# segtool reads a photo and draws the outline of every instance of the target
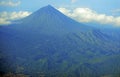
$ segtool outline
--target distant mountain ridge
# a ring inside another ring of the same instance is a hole
[[[29,16],[18,21],[16,21],[21,23],[13,24],[6,26],[0,27],[0,66],[0,73],[6,73],[11,72],[16,74],[23,73],[21,74],[26,74],[35,77],[39,77],[41,73],[47,75],[47,77],[100,77],[109,75],[109,74],[114,76],[119,75],[120,71],[120,69],[116,69],[120,66],[119,58],[120,54],[120,37],[118,32],[111,30],[103,30],[85,25],[81,23],[79,23],[66,16],[60,12],[50,5],[49,5],[40,9]],[[109,65],[110,62],[111,64],[114,60],[118,61],[115,64],[115,62],[111,65]],[[108,67],[104,67],[107,66],[108,65]]]

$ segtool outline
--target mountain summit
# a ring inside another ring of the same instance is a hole
[[[52,6],[50,5],[43,7],[38,10],[37,12],[41,12],[39,13],[44,12],[55,12],[56,9]]]
[[[32,19],[31,20],[35,19],[41,21],[41,19],[45,20],[44,19],[46,20],[44,21],[49,20],[54,18],[54,20],[56,16],[56,19],[60,19],[61,18],[62,20],[63,17],[68,18],[66,16],[61,13],[56,9],[54,8],[50,5],[49,5],[47,6],[46,6],[42,8],[41,8],[29,16],[23,19],[26,20],[30,19],[28,20]]]
[[[46,32],[50,34],[50,33],[54,33],[63,34],[74,31],[75,32],[80,31],[78,30],[83,31],[83,30],[85,31],[89,29],[91,29],[91,28],[87,26],[77,22],[74,20],[66,16],[50,5],[49,5],[47,6],[46,6],[42,8],[41,8],[27,17],[20,20],[17,22],[21,22],[21,23],[17,25],[21,25],[19,26],[13,27],[19,29],[19,30],[21,29],[22,31],[23,27],[26,32],[26,30],[30,31],[27,29],[35,30],[35,32],[40,31],[44,33],[46,33]]]
[[[112,33],[108,31],[104,30],[100,30],[92,27],[89,27],[83,24],[79,23],[72,19],[66,16],[51,6],[49,5],[45,7],[44,7],[33,13],[29,16],[18,21],[19,22],[21,23],[16,24],[12,24],[8,26],[0,27],[0,74],[3,73],[9,73],[9,72],[17,74],[22,74],[20,73],[26,74],[33,77],[37,77],[44,76],[40,74],[44,74],[47,77],[100,77],[109,76],[108,74],[112,75],[117,74],[119,74],[120,69],[118,69],[120,66],[120,58],[119,54],[120,50],[120,37],[116,36],[119,34],[116,32]],[[115,76],[117,75],[113,76],[111,77],[117,77]]]
[[[67,26],[69,25],[70,28],[70,25],[77,24],[81,24],[71,19],[60,12],[56,9],[50,5],[49,5],[47,6],[46,6],[42,8],[40,8],[40,9],[29,16],[25,18],[22,20],[21,19],[22,22],[27,24],[28,22],[28,25],[30,21],[31,23],[36,25],[39,24],[46,24],[53,25],[58,24],[62,26],[62,25]],[[33,21],[34,20],[36,21]]]

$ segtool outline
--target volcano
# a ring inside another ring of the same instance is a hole
[[[120,71],[119,66],[120,68],[120,36],[118,36],[119,32],[120,31],[103,30],[89,26],[85,25],[74,20],[66,16],[50,5],[44,7],[33,13],[27,17],[16,21],[8,26],[1,26],[0,29],[0,66],[0,72],[1,74],[5,74],[10,72],[16,74],[23,74],[34,77],[39,77],[44,75],[46,77],[90,77],[115,76],[119,76]]]

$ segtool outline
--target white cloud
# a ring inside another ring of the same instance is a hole
[[[75,8],[74,10],[70,10],[65,8],[59,8],[57,9],[66,15],[78,21],[79,22],[95,22],[103,24],[112,24],[118,26],[120,26],[120,16],[118,17],[111,16],[104,14],[100,14],[95,11],[88,8]]]
[[[20,11],[18,12],[0,12],[0,22],[1,26],[3,24],[10,24],[11,22],[9,21],[20,19],[25,17],[31,14],[31,12],[24,11]]]
[[[113,9],[115,10],[111,10],[112,14],[115,16],[119,16],[120,14],[120,9]]]
[[[71,0],[72,3],[74,3],[78,0]]]
[[[0,18],[0,25],[9,24],[10,24],[10,21],[8,21],[2,18]]]
[[[11,6],[12,7],[20,5],[21,2],[20,1],[14,2],[10,0],[5,0],[7,1],[0,1],[0,6]]]
[[[120,9],[116,9],[111,11],[114,13],[120,13]]]

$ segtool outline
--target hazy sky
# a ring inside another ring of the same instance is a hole
[[[1,5],[0,8],[1,11],[9,11],[7,10],[12,11],[25,11],[23,10],[31,11],[35,11],[40,8],[49,4],[55,7],[65,7],[69,8],[82,7],[82,8],[84,7],[92,9],[100,13],[105,13],[112,14],[108,12],[111,12],[113,10],[120,9],[120,0],[0,0],[0,5]],[[3,2],[7,4],[7,2],[10,2],[14,4],[19,4],[15,6],[10,5],[12,6],[9,5],[9,6],[3,4],[2,6],[1,4]]]
[[[26,16],[27,16],[40,8],[45,6],[49,4],[56,8],[68,16],[80,22],[88,23],[89,22],[97,22],[101,24],[112,24],[119,26],[120,26],[120,0],[0,0],[0,24],[6,24],[10,23],[10,20],[14,20],[25,17]]]

